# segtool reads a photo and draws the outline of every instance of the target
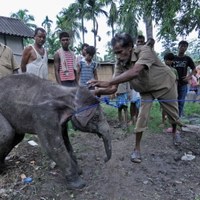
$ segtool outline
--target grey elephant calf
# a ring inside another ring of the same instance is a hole
[[[70,189],[76,189],[85,187],[85,182],[79,175],[79,169],[76,158],[73,152],[73,149],[68,136],[66,123],[71,120],[74,126],[81,131],[95,133],[100,137],[102,137],[108,161],[111,157],[111,146],[110,129],[105,117],[103,114],[99,101],[87,88],[81,87],[70,88],[64,87],[50,81],[41,79],[33,75],[27,74],[21,74],[17,75],[12,75],[0,79],[0,161],[0,171],[3,170],[5,158],[16,145],[23,140],[25,133],[37,134],[40,141],[41,145],[50,157],[58,166],[62,171],[66,179],[67,187]]]

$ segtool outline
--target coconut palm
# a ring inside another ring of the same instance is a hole
[[[46,31],[47,35],[47,37],[46,41],[45,46],[49,52],[50,47],[50,43],[48,43],[52,40],[50,38],[52,37],[51,30],[51,26],[53,22],[52,19],[51,21],[47,15],[41,25],[43,26]]]
[[[65,8],[61,11],[57,17],[57,28],[63,30],[63,29],[67,30],[73,34],[76,38],[80,38],[79,31],[82,33],[82,43],[86,42],[85,41],[85,34],[87,31],[87,30],[84,24],[84,17],[88,10],[87,7],[87,0],[78,0],[74,3],[70,4],[68,8],[67,9]]]
[[[105,7],[105,4],[101,2],[98,2],[94,0],[88,0],[88,11],[85,15],[88,20],[92,20],[93,24],[93,28],[92,30],[94,37],[94,45],[96,48],[96,39],[98,38],[100,42],[101,38],[98,34],[98,21],[97,17],[101,14],[104,14],[107,18],[108,16],[108,15],[106,11],[101,8]]]
[[[21,8],[18,12],[14,13],[12,13],[10,17],[14,18],[19,19],[25,23],[28,27],[34,30],[37,26],[33,23],[30,23],[35,21],[35,20],[34,16],[27,13],[30,12],[26,9],[22,10]]]
[[[115,31],[114,25],[117,23],[118,19],[118,15],[119,13],[117,9],[116,3],[111,0],[110,4],[110,8],[108,18],[107,25],[111,27],[111,36],[114,37]]]
[[[51,21],[47,15],[41,25],[45,28],[46,32],[49,33],[51,31],[51,27],[53,22],[52,19]]]
[[[57,23],[56,31],[58,32],[62,30],[64,30],[68,31],[71,36],[75,39],[75,38],[80,39],[80,35],[79,32],[81,29],[81,24],[77,19],[76,13],[74,11],[72,6],[69,6],[67,9],[65,8],[62,9],[57,16],[56,25]]]
[[[81,27],[80,31],[82,32],[82,43],[85,43],[85,33],[87,33],[87,30],[85,26],[84,25],[84,17],[87,12],[87,0],[77,0],[77,2],[70,5],[71,9],[71,10],[73,13],[74,19],[79,20],[77,21],[81,20]]]

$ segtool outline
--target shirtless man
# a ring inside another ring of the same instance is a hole
[[[46,40],[46,31],[42,28],[37,28],[36,27],[34,36],[35,42],[34,44],[26,47],[23,52],[22,57],[21,64],[21,68],[22,72],[32,73],[41,78],[48,79],[48,60],[47,53],[43,46]]]

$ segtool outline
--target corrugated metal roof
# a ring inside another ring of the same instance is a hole
[[[32,30],[25,24],[20,20],[18,19],[12,18],[1,16],[0,17],[0,34],[4,34],[18,36],[28,38],[32,38],[34,34],[33,30]]]

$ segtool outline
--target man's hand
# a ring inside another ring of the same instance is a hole
[[[106,88],[110,86],[110,82],[106,81],[91,80],[90,79],[87,83],[89,87],[99,87]]]

